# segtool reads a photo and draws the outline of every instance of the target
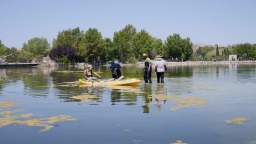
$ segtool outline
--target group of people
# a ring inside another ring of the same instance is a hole
[[[164,83],[164,74],[167,70],[167,67],[165,61],[161,58],[156,58],[155,66],[155,70],[157,78],[157,83]],[[145,83],[152,83],[152,79],[151,79],[153,63],[151,62],[150,58],[146,58],[145,62],[144,63],[144,79]],[[112,62],[110,68],[112,74],[112,78],[115,80],[122,79],[121,66],[117,60],[116,60]],[[87,64],[84,68],[84,75],[87,80],[95,80],[99,78],[101,77],[96,73],[93,72],[92,67],[92,66]]]
[[[115,80],[120,79],[122,78],[121,67],[121,66],[117,60],[116,60],[112,62],[110,68],[112,74],[112,78]],[[92,65],[88,64],[87,63],[84,67],[84,75],[85,79],[90,80],[95,80],[100,78],[100,74],[99,76],[96,72],[93,72],[93,68]]]
[[[164,83],[164,74],[167,70],[167,67],[165,61],[161,58],[157,58],[156,61],[155,66],[155,70],[157,78],[157,83]],[[144,63],[144,79],[145,83],[152,83],[151,74],[152,76],[152,69],[153,65],[150,59],[151,58],[146,58],[145,62]]]

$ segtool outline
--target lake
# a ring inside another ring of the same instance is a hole
[[[139,87],[132,88],[128,87],[116,88],[92,87],[80,87],[72,83],[65,83],[75,81],[82,77],[82,74],[78,72],[69,73],[63,68],[57,70],[36,68],[0,69],[0,144],[104,144],[204,144],[256,144],[256,66],[250,65],[232,65],[228,66],[175,67],[169,68],[165,78],[165,84],[157,84],[155,74],[153,74],[153,84],[146,84],[142,81]],[[128,78],[136,77],[142,79],[143,75],[142,69],[134,67],[123,68],[124,77]],[[102,67],[100,73],[105,79],[110,78],[110,72]]]

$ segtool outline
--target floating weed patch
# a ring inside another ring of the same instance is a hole
[[[46,132],[52,129],[53,128],[55,127],[52,125],[47,125],[43,127],[40,131],[41,132]]]
[[[170,111],[176,111],[182,109],[191,107],[196,106],[202,106],[207,104],[209,102],[206,100],[201,98],[193,97],[189,96],[191,97],[184,97],[186,98],[179,97],[175,97],[171,98],[175,101],[176,105],[170,109],[172,110]]]
[[[53,127],[54,129],[54,124],[57,123],[67,121],[72,121],[76,120],[71,116],[67,115],[57,115],[59,116],[55,116],[47,118],[35,118],[27,120],[16,120],[14,123],[14,124],[19,125],[29,126],[36,127],[41,127],[43,128],[39,131],[41,132],[45,132],[51,130]]]
[[[169,144],[189,144],[187,143],[186,143],[181,140],[177,140],[174,142]]]
[[[78,100],[82,102],[91,102],[96,100],[99,99],[96,95],[86,94],[86,95],[72,96],[71,98],[75,100]]]
[[[4,118],[0,118],[0,128],[6,126],[15,124],[16,120],[12,118],[8,117]]]
[[[54,128],[54,124],[57,123],[67,121],[71,121],[75,120],[72,116],[66,115],[61,115],[45,118],[33,118],[32,114],[26,114],[18,115],[12,114],[14,115],[7,115],[7,117],[0,118],[0,127],[2,127],[10,125],[17,125],[33,127],[39,127],[43,128],[39,131],[41,132],[45,132],[48,131],[53,128]]]
[[[69,121],[77,120],[72,117],[73,116],[67,115],[60,115],[56,116],[50,117],[45,120],[48,124],[53,124],[58,122]]]
[[[18,117],[26,119],[34,117],[33,116],[33,114],[31,113],[27,113],[29,114],[22,114],[18,115]]]
[[[234,125],[241,125],[248,121],[248,119],[244,117],[236,117],[229,120],[224,121],[227,123],[225,124]]]
[[[17,125],[33,127],[39,127],[41,128],[40,132],[45,132],[50,130],[55,127],[53,125],[60,122],[71,121],[75,120],[76,119],[69,115],[59,115],[50,117],[42,118],[38,118],[34,117],[32,113],[26,113],[24,114],[16,113],[20,111],[21,110],[8,110],[8,111],[2,109],[11,107],[15,106],[15,103],[11,102],[1,102],[1,106],[0,113],[0,128],[3,127],[11,125]]]
[[[13,102],[2,101],[1,103],[0,101],[0,108],[8,108],[16,106],[15,105],[15,103]]]
[[[13,111],[12,111],[1,111],[0,113],[0,117],[5,117],[3,118],[12,117],[14,113]]]

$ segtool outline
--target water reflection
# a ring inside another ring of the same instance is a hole
[[[150,113],[150,104],[151,104],[153,99],[152,96],[153,96],[152,93],[152,84],[145,84],[144,87],[144,105],[142,106],[143,110],[143,113]]]
[[[75,138],[77,144],[90,143],[118,143],[122,143],[126,144],[136,142],[151,144],[156,143],[198,143],[205,141],[210,144],[223,143],[227,143],[238,144],[247,142],[255,139],[255,131],[254,126],[256,118],[255,111],[255,79],[256,71],[255,66],[245,66],[237,65],[237,67],[222,66],[202,67],[181,67],[169,68],[166,77],[166,84],[157,84],[154,76],[152,84],[144,84],[143,82],[137,87],[81,87],[64,82],[73,82],[82,76],[81,73],[59,73],[51,70],[34,68],[30,69],[0,69],[1,84],[0,95],[0,110],[4,108],[8,109],[14,106],[25,111],[13,113],[13,117],[19,116],[18,121],[8,121],[11,125],[0,129],[1,138],[0,143],[10,143],[14,144],[31,142],[31,136],[35,139],[34,143],[39,142],[51,143],[51,136],[62,138],[57,143],[67,144],[72,142]],[[56,126],[54,130],[47,134],[38,134],[26,127],[19,127],[13,126],[17,124],[25,126],[30,126],[32,122],[37,122],[36,127],[49,129]],[[143,73],[142,69],[136,68],[124,68],[125,77],[131,77],[142,78]],[[63,115],[59,117],[63,112],[79,120],[73,123],[54,124],[50,121],[64,120]],[[105,68],[101,69],[103,77],[107,79],[111,76],[109,71]],[[34,121],[26,121],[33,117],[40,120]],[[7,118],[6,115],[1,115],[1,118]],[[63,137],[63,135],[69,135],[72,137]],[[15,135],[16,139],[9,138]],[[5,101],[11,101],[8,103],[2,103]],[[21,118],[27,118],[22,121]],[[240,124],[235,126],[231,124]],[[103,139],[96,139],[100,137]]]
[[[167,77],[192,77],[193,75],[193,68],[191,67],[186,66],[182,67],[174,67],[168,68],[168,72],[166,74]]]
[[[126,105],[135,105],[137,101],[137,96],[139,95],[133,92],[130,92],[124,91],[121,89],[122,90],[114,89],[112,90],[111,91],[111,101],[112,105],[116,105],[118,103],[124,103]]]

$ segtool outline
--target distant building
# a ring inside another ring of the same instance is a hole
[[[229,61],[237,61],[238,59],[237,60],[237,55],[229,55]]]

